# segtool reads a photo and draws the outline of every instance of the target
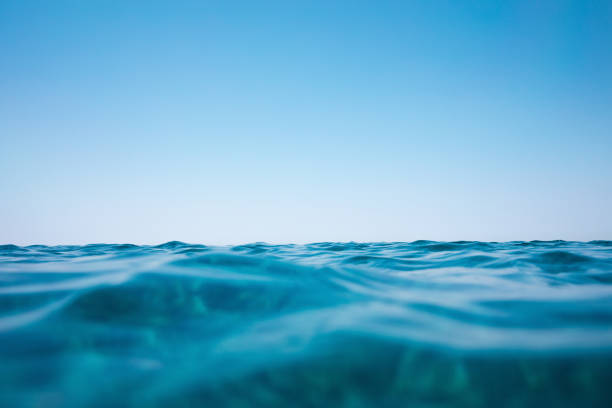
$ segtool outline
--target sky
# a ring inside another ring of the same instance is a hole
[[[172,240],[217,245],[253,242],[290,243],[341,241],[483,240],[492,241],[548,239],[585,240],[612,238],[612,1],[360,1],[51,1],[1,0],[0,13],[0,244],[160,243]]]

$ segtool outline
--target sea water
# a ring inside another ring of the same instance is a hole
[[[173,242],[157,246],[115,245],[100,244],[81,246],[0,246],[0,407],[490,407],[612,407],[612,242],[510,242],[506,243],[417,241],[409,243],[320,243],[305,245],[280,245],[254,244],[231,247],[214,247]]]

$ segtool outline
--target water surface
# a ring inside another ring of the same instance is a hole
[[[232,247],[213,247],[172,242],[157,246],[113,245],[0,247],[0,407],[317,407],[328,406],[341,407],[608,407],[612,406],[612,242],[511,242],[507,243],[418,241],[410,243],[320,243],[305,245],[254,244]]]

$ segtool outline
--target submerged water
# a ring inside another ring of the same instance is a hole
[[[0,247],[0,407],[324,407],[586,407],[612,407],[612,241],[576,242],[516,242],[504,243],[419,241],[411,243],[325,243],[281,246],[255,244],[233,247],[211,247],[172,242],[158,246],[115,245]]]

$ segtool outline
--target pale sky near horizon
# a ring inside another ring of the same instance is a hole
[[[0,5],[0,244],[160,243],[172,240],[219,245],[263,241],[273,243],[339,241],[481,240],[494,241],[547,239],[587,240],[612,238],[612,2],[606,1],[261,1],[6,1]]]

